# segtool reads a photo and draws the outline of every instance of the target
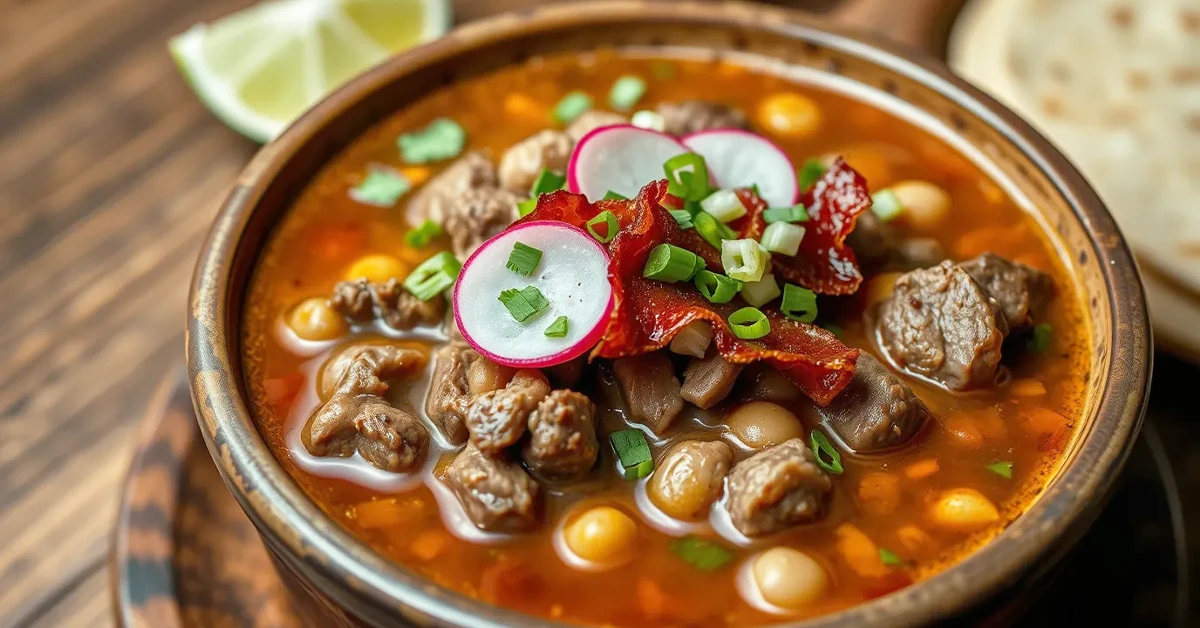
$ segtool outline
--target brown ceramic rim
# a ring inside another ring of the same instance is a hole
[[[1097,337],[1119,339],[1121,346],[1113,347],[1095,418],[1071,459],[1036,503],[996,538],[954,566],[914,586],[834,614],[811,620],[803,626],[910,625],[946,617],[1016,583],[1021,575],[1044,569],[1049,554],[1066,550],[1082,532],[1073,523],[1097,511],[1130,452],[1145,409],[1149,385],[1152,347],[1144,295],[1133,259],[1109,213],[1076,170],[1048,142],[1008,110],[953,75],[939,61],[868,37],[850,34],[819,19],[777,9],[738,3],[654,2],[616,1],[552,6],[477,22],[433,43],[400,56],[358,78],[328,97],[253,158],[228,196],[205,243],[192,284],[187,339],[189,377],[201,431],[223,477],[266,541],[294,569],[302,567],[321,584],[333,585],[382,610],[442,625],[487,626],[563,626],[497,607],[440,588],[372,551],[320,511],[278,464],[258,434],[247,404],[239,354],[240,294],[234,294],[235,260],[241,241],[263,235],[248,233],[252,214],[286,164],[309,148],[319,129],[345,124],[345,116],[368,95],[412,70],[494,40],[552,34],[556,28],[634,20],[681,25],[729,26],[748,33],[769,31],[860,58],[934,90],[997,131],[1043,173],[1089,235],[1093,259],[1098,259],[1112,317],[1110,329],[1094,330]],[[337,592],[324,591],[345,607],[352,603]]]

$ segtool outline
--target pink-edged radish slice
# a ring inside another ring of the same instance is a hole
[[[648,183],[665,177],[662,164],[673,157],[692,151],[675,138],[664,133],[630,125],[613,125],[599,128],[584,136],[575,147],[568,165],[568,190],[582,194],[591,202],[601,200],[609,190],[631,199]]]
[[[515,367],[540,368],[565,362],[585,353],[599,341],[613,307],[611,287],[608,280],[609,257],[606,249],[584,230],[558,221],[532,221],[514,226],[485,242],[464,263],[455,286],[453,300],[456,324],[467,343],[482,355],[498,363]],[[523,322],[518,322],[499,299],[500,291],[511,288],[521,289],[530,285],[536,286],[549,302],[549,307]],[[542,256],[532,275],[525,277],[505,267],[509,256],[518,242],[542,251]],[[547,337],[544,332],[560,316],[567,316],[568,328],[566,337]]]
[[[727,188],[739,188],[757,185],[761,197],[772,207],[784,207],[793,205],[798,202],[800,193],[795,168],[784,151],[768,139],[756,134],[740,129],[715,129],[694,133],[682,138],[682,142],[692,151],[704,157],[711,173]]]

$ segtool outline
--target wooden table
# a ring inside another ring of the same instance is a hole
[[[211,20],[251,3],[247,0],[0,0],[0,322],[0,506],[0,627],[111,625],[105,561],[117,497],[140,412],[164,373],[182,360],[184,311],[188,281],[199,245],[222,194],[256,147],[217,122],[188,90],[165,51],[166,39],[198,21]],[[470,19],[482,13],[533,4],[534,0],[458,1],[458,18]]]

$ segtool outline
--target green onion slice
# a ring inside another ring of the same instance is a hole
[[[789,319],[812,324],[815,320],[818,313],[816,294],[811,290],[792,284],[785,284],[783,291],[783,297],[780,308],[785,317]],[[832,332],[831,326],[825,327]]]
[[[1029,341],[1029,348],[1033,351],[1040,353],[1045,353],[1051,348],[1052,342],[1052,328],[1050,324],[1046,323],[1039,323],[1033,327]]]
[[[698,232],[709,244],[718,249],[722,248],[722,241],[727,240],[734,240],[738,236],[728,226],[720,222],[710,214],[706,212],[700,212],[693,215],[692,220],[695,227]]]
[[[530,196],[536,198],[542,194],[553,192],[564,188],[566,181],[566,176],[554,172],[546,168],[542,168],[531,187]]]
[[[524,322],[549,307],[549,302],[536,286],[527,286],[522,289],[513,288],[502,291],[498,298],[508,310],[515,320],[519,322]]]
[[[729,223],[745,215],[747,210],[734,190],[718,190],[713,192],[707,197],[700,201],[701,208],[722,223]]]
[[[766,273],[759,281],[745,283],[740,293],[743,298],[749,305],[760,308],[769,303],[780,296],[781,291],[772,273]]]
[[[448,118],[438,118],[419,131],[403,134],[397,141],[403,160],[410,164],[421,164],[450,159],[460,154],[465,146],[466,132],[458,123]]]
[[[731,562],[734,558],[733,553],[724,547],[716,543],[692,536],[688,536],[674,541],[671,545],[671,551],[700,571],[714,571]]]
[[[770,208],[763,212],[764,221],[769,224],[779,222],[793,223],[800,222],[806,222],[810,219],[802,203],[788,207]]]
[[[760,242],[767,251],[793,257],[798,253],[800,245],[806,233],[805,227],[785,222],[777,222],[767,225]]]
[[[522,218],[533,212],[536,208],[538,200],[536,196],[522,201],[517,204],[519,214]]]
[[[350,190],[349,194],[351,198],[357,202],[378,207],[392,207],[400,197],[407,193],[412,187],[408,179],[398,172],[387,167],[372,167],[368,171],[366,176],[360,184]]]
[[[878,552],[881,562],[889,566],[897,566],[902,565],[904,561],[895,553],[885,548],[880,547]]]
[[[877,192],[872,195],[872,211],[883,221],[889,221],[899,216],[903,209],[897,196],[891,189],[885,189]]]
[[[997,475],[1006,479],[1012,479],[1014,463],[1010,461],[1000,461],[987,465],[986,468]]]
[[[801,191],[806,190],[814,185],[826,171],[828,169],[818,159],[808,159],[803,164],[798,174],[798,184]]]
[[[810,445],[811,449],[815,455],[818,465],[830,473],[837,475],[843,473],[844,469],[842,463],[840,454],[822,431],[814,429],[810,433]]]
[[[506,268],[522,276],[531,276],[542,258],[543,252],[537,248],[531,247],[520,242],[515,242],[506,264]]]
[[[667,193],[677,197],[692,201],[700,201],[709,196],[710,192],[707,166],[703,157],[696,153],[685,153],[668,159],[663,165],[664,171],[669,182]]]
[[[702,270],[695,274],[694,282],[698,290],[709,302],[719,304],[728,303],[743,287],[743,283],[729,277],[706,270]]]
[[[421,225],[405,234],[405,240],[408,245],[415,248],[421,248],[426,246],[434,239],[442,233],[441,227],[431,219],[426,219]]]
[[[609,103],[614,110],[623,112],[628,111],[640,100],[645,93],[647,88],[645,81],[636,75],[626,75],[617,79],[610,90],[609,97]]]
[[[544,335],[548,337],[554,337],[558,338],[565,337],[568,332],[568,318],[565,316],[559,316],[544,331]]]
[[[744,282],[758,282],[770,267],[770,255],[760,243],[751,239],[741,239],[731,240],[725,239],[721,244],[721,263],[727,275]]]
[[[670,283],[689,280],[700,267],[697,263],[697,256],[690,251],[667,243],[661,243],[652,249],[647,259],[643,272],[644,277]]]
[[[614,214],[609,209],[601,212],[591,219],[587,221],[586,226],[587,230],[592,237],[601,243],[606,244],[612,241],[616,236],[619,230],[619,224]],[[597,232],[596,226],[603,225],[603,234]]]
[[[421,301],[428,301],[453,285],[456,280],[461,269],[461,265],[451,252],[442,251],[429,258],[418,266],[403,282],[404,287]]]
[[[681,230],[686,230],[694,227],[693,219],[691,213],[685,209],[672,210],[668,210],[670,214],[676,221]]]
[[[653,469],[653,460],[647,439],[640,430],[631,428],[614,432],[610,434],[609,438],[624,474],[627,479],[637,479],[648,476]]]
[[[610,189],[604,196],[601,200],[630,200],[625,196]]]
[[[764,337],[770,333],[770,322],[762,311],[754,307],[744,307],[734,312],[729,316],[728,321],[732,332],[739,338],[747,340],[752,340]]]
[[[574,91],[567,94],[555,107],[552,114],[555,121],[564,124],[568,124],[572,122],[592,107],[592,98],[585,93],[580,91]]]

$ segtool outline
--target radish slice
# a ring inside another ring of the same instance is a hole
[[[531,221],[514,226],[485,242],[464,263],[455,286],[453,299],[456,323],[466,342],[482,355],[498,363],[515,367],[541,368],[565,362],[583,354],[599,341],[613,306],[608,274],[609,257],[606,249],[582,229],[558,221]],[[500,291],[511,288],[523,288],[529,285],[536,286],[550,303],[548,308],[524,322],[517,322],[499,299]],[[539,249],[543,256],[531,277],[524,277],[506,268],[508,258],[517,242]],[[544,332],[560,315],[568,318],[568,331],[566,337],[547,337]]]
[[[761,197],[772,207],[784,207],[794,205],[799,199],[800,193],[795,168],[784,151],[765,137],[740,129],[716,129],[694,133],[684,137],[682,141],[690,150],[704,157],[710,170],[725,187],[734,188],[757,186]]]
[[[575,147],[568,165],[568,190],[583,194],[592,202],[601,200],[609,190],[632,199],[648,183],[665,177],[662,165],[670,158],[692,151],[672,136],[656,131],[628,125],[613,125],[599,128],[584,136]]]

